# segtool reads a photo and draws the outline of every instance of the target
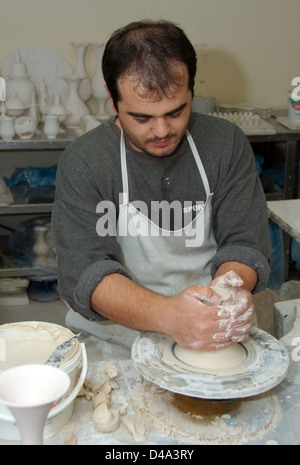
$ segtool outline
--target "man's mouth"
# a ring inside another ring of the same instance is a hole
[[[153,143],[155,146],[160,147],[164,147],[169,144],[170,138],[166,138],[168,139],[156,140],[154,140]]]

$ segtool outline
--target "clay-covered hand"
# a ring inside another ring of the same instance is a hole
[[[253,325],[253,320],[254,306],[251,293],[243,288],[244,281],[233,271],[230,271],[223,275],[216,278],[212,281],[211,286],[224,287],[231,294],[231,315],[227,322],[225,333],[225,341],[229,336],[233,342],[240,342],[246,340]]]
[[[223,299],[208,286],[191,286],[177,295],[168,299],[172,309],[167,324],[166,332],[181,346],[189,349],[206,351],[211,350],[218,350],[230,346],[233,342],[231,333],[227,334],[230,327],[231,313],[229,309],[223,309],[220,305]]]

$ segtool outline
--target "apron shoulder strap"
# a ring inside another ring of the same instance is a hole
[[[202,179],[203,184],[205,189],[207,198],[211,196],[210,188],[209,184],[204,167],[201,160],[198,150],[192,137],[188,130],[186,132],[186,136],[193,154],[196,163],[200,174]]]
[[[128,175],[127,170],[126,155],[126,151],[124,135],[122,129],[121,133],[120,142],[120,150],[121,168],[122,178],[123,192],[123,196],[122,203],[124,204],[128,204],[129,202],[129,194]]]

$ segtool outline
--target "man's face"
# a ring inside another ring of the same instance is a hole
[[[170,87],[171,93],[169,98],[164,96],[159,100],[156,95],[150,97],[137,82],[134,76],[127,76],[119,79],[118,84],[121,98],[118,103],[118,114],[117,125],[124,131],[124,135],[130,143],[137,151],[144,152],[160,157],[167,156],[173,153],[182,139],[186,131],[190,116],[192,103],[192,94],[188,87],[188,74],[186,68],[182,65],[182,85],[178,87]]]

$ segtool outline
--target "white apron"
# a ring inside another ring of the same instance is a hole
[[[216,243],[212,227],[212,213],[210,188],[205,171],[192,137],[187,130],[186,135],[206,191],[206,202],[202,205],[202,209],[188,225],[180,229],[172,231],[160,228],[134,206],[129,199],[129,192],[125,143],[122,131],[121,136],[120,151],[123,188],[123,201],[120,207],[117,229],[117,240],[122,250],[123,256],[123,263],[135,282],[162,295],[169,296],[175,295],[191,285],[208,285],[211,281],[210,268],[211,260],[216,252]]]

